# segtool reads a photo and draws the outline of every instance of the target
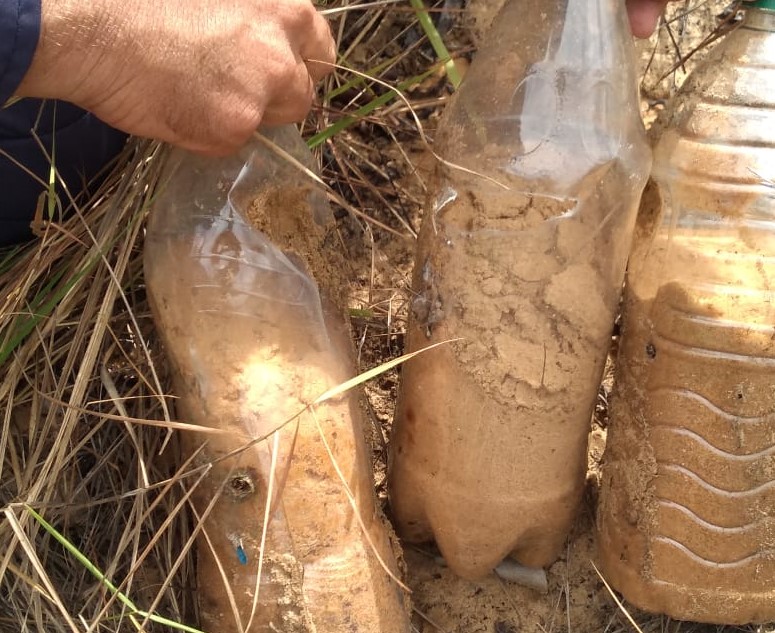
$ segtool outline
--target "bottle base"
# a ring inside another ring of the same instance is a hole
[[[647,612],[664,614],[674,619],[720,625],[760,624],[775,621],[775,586],[772,590],[755,592],[719,588],[711,590],[695,588],[646,577],[636,569],[627,566],[616,558],[615,553],[603,550],[598,552],[601,572],[608,583],[632,605]]]

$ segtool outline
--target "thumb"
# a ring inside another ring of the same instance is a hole
[[[636,37],[641,38],[646,38],[650,36],[656,28],[659,18],[662,14],[667,4],[667,0],[627,0],[627,8],[629,16],[632,34]]]

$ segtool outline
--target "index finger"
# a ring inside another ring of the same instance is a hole
[[[301,50],[301,56],[307,66],[310,75],[315,83],[331,72],[336,59],[336,45],[327,21],[322,15],[316,13],[310,36],[303,44]]]

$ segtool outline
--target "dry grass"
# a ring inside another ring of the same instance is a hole
[[[158,365],[164,375],[142,286],[142,225],[164,155],[156,145],[133,141],[120,159],[120,166],[90,202],[78,205],[77,213],[65,222],[53,222],[44,227],[42,239],[4,265],[0,279],[4,301],[0,313],[0,349],[7,353],[0,390],[2,426],[0,437],[0,500],[5,518],[0,521],[0,585],[0,631],[121,631],[127,616],[126,610],[97,579],[36,522],[24,506],[27,502],[126,593],[147,607],[158,601],[157,612],[181,621],[195,617],[190,586],[191,559],[185,560],[167,588],[161,589],[190,527],[185,515],[163,528],[169,516],[174,516],[180,488],[167,481],[177,465],[176,439],[164,429],[138,426],[130,418],[162,420],[169,417],[161,383],[153,368]]]
[[[188,625],[196,625],[190,514],[186,512],[176,434],[170,430],[174,412],[167,373],[144,293],[142,270],[143,223],[164,163],[164,151],[152,143],[132,142],[99,192],[89,201],[80,201],[72,218],[47,224],[39,242],[0,260],[0,508],[0,632],[136,631],[140,625],[126,605],[31,516],[28,503],[140,608]],[[317,147],[325,178],[336,194],[342,248],[354,263],[351,288],[353,324],[360,363],[369,368],[402,353],[412,247],[418,228],[428,163],[409,105],[388,95],[387,89],[337,68],[323,88],[324,98],[307,123],[307,130],[323,130],[360,108],[363,114],[336,131]],[[341,55],[339,65],[375,75],[392,85],[400,85],[430,135],[452,89],[408,2],[333,6],[330,17]],[[655,52],[646,72],[644,92],[653,110],[675,89],[683,69],[675,62],[697,46],[696,32],[683,28],[694,15],[710,22],[699,42],[710,34],[719,4],[699,1],[677,4],[660,36],[652,42]],[[378,485],[383,492],[385,447],[397,382],[396,373],[382,374],[369,389],[375,421],[373,443]],[[472,20],[447,4],[438,27],[447,49],[464,61],[473,51]],[[762,632],[767,629],[706,627],[633,614],[644,633]],[[633,630],[614,611],[610,622],[600,624],[600,632]],[[143,631],[171,630],[150,621]],[[425,615],[426,630],[435,630]],[[382,97],[379,107],[368,106]]]

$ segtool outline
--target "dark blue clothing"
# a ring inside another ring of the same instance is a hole
[[[65,181],[71,194],[77,195],[123,147],[126,136],[103,123],[92,115],[70,104],[26,99],[6,108],[2,107],[13,94],[29,67],[40,35],[40,0],[0,0],[0,247],[30,239],[32,235],[29,228],[40,193],[47,188],[14,162],[18,163],[47,183],[49,178],[50,163],[40,145],[50,154],[55,149],[55,164],[60,177]],[[59,189],[59,194],[65,208],[68,200]],[[32,136],[34,128],[37,140]]]
[[[83,191],[106,164],[121,151],[127,136],[108,126],[89,113],[67,103],[26,99],[0,111],[0,213],[0,247],[28,240],[32,237],[30,225],[39,196],[47,188],[9,159],[6,154],[47,183],[49,178],[50,162],[30,131],[35,128],[38,139],[49,154],[55,149],[54,163],[61,178],[67,183],[70,193],[74,196]],[[68,207],[68,199],[59,187],[59,195],[64,208]]]
[[[41,0],[0,0],[0,108],[12,96],[15,90],[22,80],[31,62],[40,36],[41,16]]]

